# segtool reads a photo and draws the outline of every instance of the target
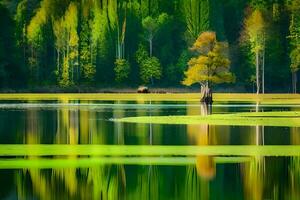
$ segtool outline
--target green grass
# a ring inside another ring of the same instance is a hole
[[[49,159],[51,158],[23,159],[18,158],[8,159],[0,159],[0,169],[11,169],[34,168],[48,169],[53,168],[84,168],[102,165],[109,165],[113,164],[122,165],[150,165],[171,166],[175,166],[196,165],[196,157],[94,157],[92,158],[71,158],[59,159],[55,158]],[[218,164],[224,164],[251,162],[251,157],[214,157],[214,162]]]
[[[0,100],[97,100],[128,101],[192,101],[199,102],[200,97],[201,97],[200,93],[186,93],[149,94],[142,94],[132,93],[128,94],[124,93],[115,93],[111,94],[103,93],[42,93],[44,94],[36,93],[2,93],[0,96]],[[231,101],[236,102],[257,102],[269,104],[300,104],[300,94],[263,94],[237,93],[217,93],[213,95],[214,101],[225,102]]]
[[[226,145],[204,146],[176,146],[144,145],[46,145],[42,144],[32,145],[14,145],[0,145],[0,157],[11,156],[194,156],[198,155],[219,156],[300,156],[300,146],[296,145],[270,145],[266,146],[246,145]]]
[[[300,112],[290,111],[286,112],[252,112],[246,113],[224,114],[216,114],[205,116],[199,116],[195,115],[189,116],[155,116],[133,117],[115,119],[115,121],[131,123],[141,123],[164,124],[198,124],[221,125],[244,126],[253,126],[257,125],[264,126],[271,126],[294,127],[300,127]]]

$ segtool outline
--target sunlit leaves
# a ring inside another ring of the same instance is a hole
[[[129,62],[125,59],[117,59],[115,63],[115,67],[114,70],[116,75],[115,80],[118,82],[122,82],[126,80],[127,79],[128,79],[130,71],[130,66]]]
[[[160,79],[162,74],[161,65],[159,61],[156,57],[152,56],[149,57],[149,55],[144,46],[140,44],[138,49],[136,53],[136,60],[139,65],[140,69],[140,77],[145,84],[149,83],[151,81],[152,85],[154,81],[153,79]]]
[[[300,68],[300,45],[298,46],[291,51],[290,55],[291,61],[291,65],[290,65],[292,73],[293,72],[297,72]]]
[[[251,51],[254,53],[261,51],[265,48],[267,25],[262,12],[261,10],[255,9],[246,19],[244,25],[244,31],[242,37],[243,41],[245,42],[249,42],[249,43],[251,47]]]
[[[36,14],[31,20],[29,25],[27,29],[27,35],[29,42],[33,43],[34,45],[38,45],[39,43],[40,38],[43,37],[42,32],[43,25],[45,25],[47,18],[47,12],[44,6],[44,4],[42,1],[41,5]]]
[[[288,37],[291,47],[290,58],[291,62],[290,67],[292,72],[294,73],[298,71],[300,67],[300,13],[300,1],[298,0],[295,0],[291,1],[287,1],[287,6],[288,8],[291,12],[290,26],[289,27],[290,33]]]
[[[148,57],[141,63],[140,68],[140,76],[143,82],[147,84],[148,83],[151,81],[153,85],[153,79],[160,79],[162,74],[161,71],[161,66],[159,60],[155,57]]]
[[[57,69],[56,73],[58,77],[57,77],[59,81],[59,85],[65,87],[72,85],[74,81],[74,76],[70,76],[74,74],[74,69],[78,64],[78,58],[79,54],[78,49],[79,41],[79,37],[77,33],[78,23],[78,9],[76,3],[70,3],[67,9],[65,14],[62,18],[55,21],[54,20],[53,29],[56,39],[55,45],[58,53],[57,54],[58,58],[57,63]]]
[[[185,77],[186,77],[182,83],[185,85],[189,86],[195,83],[203,84],[208,82],[209,83],[219,84],[220,83],[229,83],[234,81],[235,79],[232,73],[229,71],[230,67],[230,62],[226,55],[226,49],[228,48],[228,44],[226,43],[217,42],[215,32],[203,32],[198,38],[191,49],[198,53],[196,57],[191,58],[188,63],[189,67],[185,73]]]
[[[206,54],[210,51],[211,51],[214,46],[215,45],[217,41],[216,37],[216,33],[214,32],[203,32],[197,39],[193,45],[191,49],[193,51],[197,51],[197,52],[202,54]]]

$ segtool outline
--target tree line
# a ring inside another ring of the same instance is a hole
[[[136,86],[142,84],[149,84],[159,86],[179,86],[184,78],[184,73],[189,67],[189,61],[196,55],[192,48],[195,41],[203,32],[214,32],[218,41],[226,44],[226,54],[230,61],[231,71],[234,75],[235,83],[224,83],[244,91],[254,91],[258,93],[280,91],[297,92],[297,80],[300,63],[300,0],[174,0],[170,1],[160,0],[0,0],[0,25],[3,29],[0,33],[0,87],[5,88],[13,88],[37,86],[58,86],[63,88],[86,85],[95,87],[108,86]]]

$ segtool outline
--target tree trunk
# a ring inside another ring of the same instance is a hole
[[[263,50],[262,61],[262,92],[264,95],[265,91],[265,50]]]
[[[260,87],[259,72],[259,52],[256,52],[256,79],[257,93],[258,95],[260,92]]]
[[[292,81],[293,89],[293,93],[297,93],[297,74],[298,73],[294,72],[292,74]]]
[[[60,52],[58,48],[57,49],[57,77],[59,75],[60,71]]]
[[[209,87],[207,83],[206,85],[202,86],[201,87],[201,93],[202,95],[201,102],[206,104],[211,105],[213,103],[212,96],[212,91]]]
[[[149,54],[151,58],[152,56],[152,49],[153,43],[151,38],[149,41],[149,46],[150,50],[149,48]]]

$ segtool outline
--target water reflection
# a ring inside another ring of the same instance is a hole
[[[297,199],[300,194],[300,157],[274,157],[252,156],[245,162],[230,161],[230,155],[226,156],[227,160],[213,156],[201,155],[190,156],[194,160],[183,165],[169,165],[145,164],[100,164],[84,167],[73,167],[42,169],[34,166],[16,170],[11,170],[7,173],[0,173],[0,183],[8,179],[14,181],[7,181],[10,185],[9,194],[1,192],[0,199],[9,196],[15,196],[19,199],[258,199]],[[77,106],[64,106],[53,109],[42,109],[38,106],[24,109],[0,110],[0,116],[2,121],[0,125],[1,135],[0,142],[4,142],[4,138],[9,138],[10,143],[35,144],[67,144],[74,145],[78,144],[153,145],[195,145],[199,146],[218,145],[259,145],[278,144],[285,145],[289,144],[300,145],[300,128],[266,127],[258,126],[248,127],[214,126],[205,124],[199,125],[180,125],[126,124],[108,121],[112,118],[120,118],[130,116],[179,115],[205,115],[210,112],[207,108],[190,103],[183,107],[169,106],[167,110],[162,106],[153,106],[162,102],[152,102],[150,106],[144,106],[151,102],[142,101],[135,102],[137,106],[126,106],[128,102],[121,101],[109,102],[110,105],[116,104],[110,108],[103,106],[89,108]],[[250,107],[230,107],[222,106],[212,107],[212,113],[224,113],[246,111],[258,112],[265,108],[258,105]],[[65,105],[69,103],[86,105],[97,102],[85,100],[81,101],[71,101],[67,99],[62,99],[58,101]],[[53,156],[48,159],[77,160],[80,156]],[[23,159],[36,160],[41,158],[34,156],[27,156]],[[97,159],[97,156],[87,156],[86,159]],[[10,127],[13,120],[14,128]],[[38,102],[27,102],[33,104]],[[267,110],[273,109],[269,106]]]

